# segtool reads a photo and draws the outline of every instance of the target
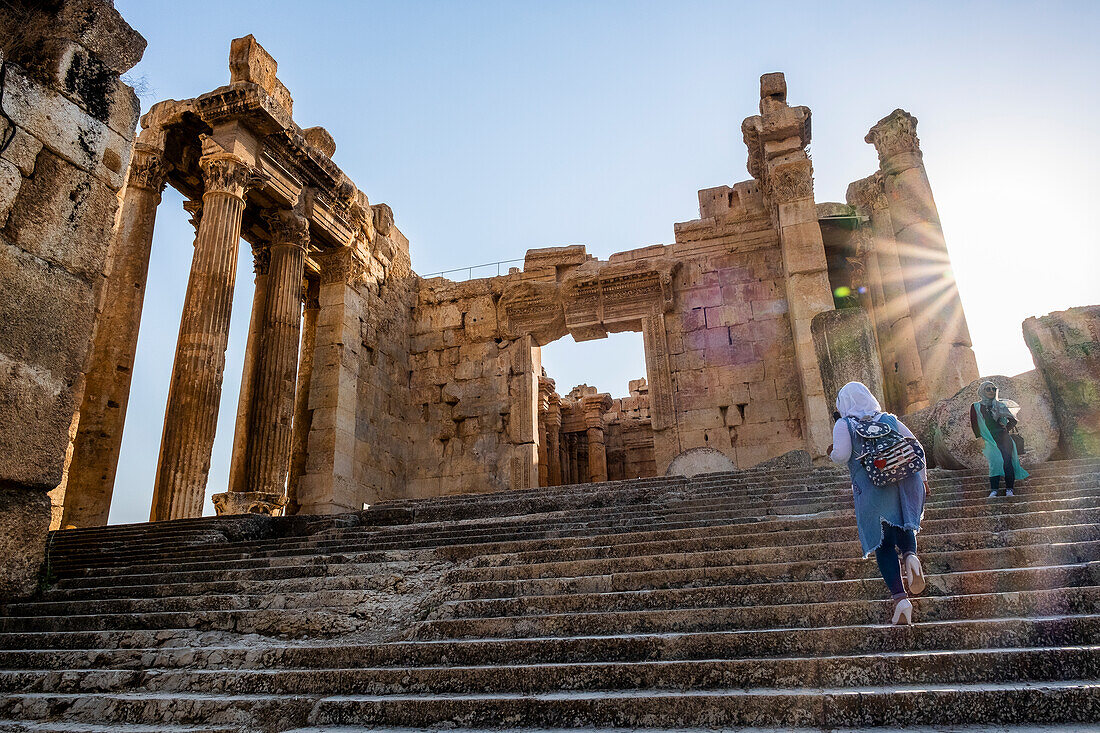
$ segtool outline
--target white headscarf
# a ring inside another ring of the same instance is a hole
[[[879,402],[864,384],[860,382],[849,382],[842,387],[837,395],[836,407],[842,417],[868,418],[882,411]]]

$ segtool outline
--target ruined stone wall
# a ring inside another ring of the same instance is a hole
[[[66,454],[97,314],[97,301],[106,266],[117,200],[129,164],[139,105],[133,90],[118,78],[140,60],[146,43],[107,2],[75,1],[45,5],[6,2],[0,12],[0,45],[3,55],[3,108],[6,119],[0,120],[0,323],[0,446],[0,551],[5,559],[0,579],[0,596],[32,590],[52,515],[47,494],[61,483]]]
[[[530,486],[535,467],[537,375],[542,371],[538,348],[528,337],[507,340],[500,332],[496,307],[506,278],[479,279],[458,284],[438,278],[422,281],[414,314],[410,362],[413,411],[417,417],[411,449],[408,495],[421,496],[491,491],[517,485]],[[516,403],[528,409],[514,410]]]
[[[755,182],[748,182],[700,191],[700,220],[676,224],[676,243],[670,246],[670,256],[684,261],[674,279],[675,305],[665,318],[674,386],[678,444],[657,435],[657,468],[662,471],[677,453],[702,446],[719,450],[742,468],[804,446],[802,397],[798,379],[777,233],[772,225]]]
[[[613,399],[611,407],[605,415],[608,474],[609,480],[649,477],[657,475],[654,451],[654,437],[650,415],[648,387],[644,378],[630,382],[630,396]]]

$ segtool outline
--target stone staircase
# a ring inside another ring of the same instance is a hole
[[[225,517],[65,531],[51,537],[49,572],[55,583],[30,602],[7,604],[0,617],[0,731],[347,731],[368,728],[709,728],[858,729],[871,727],[984,730],[1043,725],[1043,730],[1100,730],[1100,460],[1051,462],[1036,469],[1014,499],[989,500],[985,476],[972,472],[933,472],[933,492],[918,543],[930,586],[915,604],[915,627],[888,627],[887,594],[873,560],[860,560],[846,473],[825,468],[651,479],[381,504],[361,513],[337,517]]]

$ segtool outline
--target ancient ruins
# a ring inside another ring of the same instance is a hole
[[[151,521],[201,516],[220,397],[238,244],[242,238],[253,247],[255,290],[228,488],[213,499],[218,513],[340,513],[388,500],[658,475],[683,451],[706,447],[727,457],[729,468],[747,468],[795,449],[820,458],[830,441],[830,394],[850,376],[844,354],[822,355],[815,349],[814,317],[851,306],[880,365],[869,376],[892,411],[907,414],[950,396],[979,376],[911,116],[899,109],[876,124],[866,138],[879,152],[880,170],[849,187],[848,204],[816,204],[809,158],[810,110],[789,105],[782,73],[762,77],[760,113],[742,124],[752,180],[700,191],[700,219],[675,225],[675,242],[595,259],[580,245],[533,250],[508,275],[458,282],[413,274],[406,241],[386,204],[373,204],[330,160],[336,144],[323,128],[300,129],[292,120],[293,100],[276,75],[277,64],[251,36],[232,42],[229,84],[192,100],[157,102],[142,119],[124,192],[65,485],[55,493],[63,528],[105,524],[125,419],[156,211],[165,184],[185,194],[197,232],[150,514]],[[567,336],[581,342],[621,331],[641,332],[645,349],[644,388],[619,401],[585,386],[560,395],[540,364],[540,347]]]
[[[699,190],[699,219],[673,224],[671,242],[595,258],[581,245],[535,248],[504,275],[463,281],[417,276],[391,207],[373,202],[332,160],[337,141],[322,127],[299,128],[275,61],[251,35],[230,42],[228,83],[193,99],[158,101],[139,119],[138,97],[119,77],[140,60],[146,44],[107,0],[60,0],[0,6],[0,355],[0,730],[73,722],[81,731],[197,724],[216,731],[338,726],[818,726],[1098,723],[1097,647],[1100,533],[1100,304],[1026,319],[1022,331],[1037,368],[1024,374],[987,376],[1024,409],[1022,459],[1033,475],[1021,502],[990,505],[967,415],[979,375],[912,114],[898,108],[868,128],[880,167],[848,187],[844,203],[817,200],[810,157],[811,110],[790,104],[783,73],[762,75],[758,112],[742,122],[749,180]],[[922,545],[933,586],[918,611],[936,630],[883,629],[872,562],[857,558],[847,474],[824,465],[837,389],[858,378],[920,437],[934,469]],[[106,528],[127,414],[146,408],[129,400],[157,210],[167,185],[182,193],[196,233],[148,523]],[[646,364],[623,397],[591,385],[562,385],[542,367],[541,347],[566,337],[580,342],[628,331],[642,334]],[[254,288],[228,486],[208,487],[235,288]],[[253,282],[236,282],[240,241],[253,252]],[[218,517],[202,519],[208,488]],[[882,666],[881,652],[905,652]]]

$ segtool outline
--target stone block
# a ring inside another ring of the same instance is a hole
[[[44,150],[39,156],[34,177],[23,181],[2,232],[12,243],[37,257],[50,262],[89,281],[98,280],[104,269],[118,201],[115,193],[108,186],[50,152]]]
[[[726,426],[723,411],[716,407],[706,409],[686,411],[680,414],[679,424],[690,429],[703,429],[720,428]]]
[[[5,222],[18,194],[22,181],[21,172],[15,164],[5,160],[0,159],[0,229],[4,226]]]
[[[470,380],[480,378],[482,374],[482,362],[475,360],[460,360],[456,366],[455,371],[455,378],[459,380]]]
[[[745,424],[775,422],[788,419],[789,413],[787,401],[782,399],[776,400],[759,399],[750,401],[746,407],[744,420]]]
[[[1026,467],[1034,466],[1049,459],[1058,444],[1059,434],[1050,392],[1040,374],[1034,370],[1014,377],[996,376],[979,378],[948,399],[934,405],[933,452],[935,465],[940,468],[955,469],[983,469],[987,467],[980,439],[974,437],[970,421],[970,406],[979,399],[977,391],[980,383],[987,380],[997,383],[1000,398],[1017,402],[1020,406],[1018,431],[1023,438],[1024,450],[1020,457],[1021,463]]]
[[[21,127],[40,141],[53,152],[71,164],[101,179],[116,191],[123,187],[125,168],[129,165],[132,138],[124,137],[59,93],[33,82],[9,66],[5,86],[4,109]],[[105,155],[108,150],[112,151],[106,162],[117,161],[115,165],[105,166]]]
[[[881,404],[886,404],[883,395],[883,378],[877,343],[869,315],[861,308],[847,308],[819,313],[812,319],[811,330],[826,400],[831,412],[840,389],[844,384],[854,381],[863,382]]]
[[[740,365],[756,363],[759,359],[759,355],[753,344],[746,342],[727,344],[705,349],[705,362],[707,367]]]
[[[1045,316],[1026,319],[1023,324],[1024,337],[1036,364],[1048,386],[1060,433],[1060,451],[1066,458],[1100,457],[1100,305],[1091,305],[1051,313]]]
[[[15,164],[24,177],[30,177],[34,172],[36,159],[43,146],[42,142],[21,128],[16,127],[15,135],[0,156],[3,159]]]
[[[497,335],[498,330],[497,311],[496,306],[491,297],[486,296],[474,299],[468,302],[464,318],[464,323],[467,335],[469,339],[478,341],[491,339]]]
[[[39,575],[45,557],[47,534],[51,519],[50,499],[45,492],[26,490],[9,486],[0,487],[0,554],[4,558],[3,571],[0,575],[0,599],[7,601],[28,597],[38,589]]]
[[[127,23],[111,3],[103,0],[66,0],[62,5],[51,27],[51,35],[72,39],[84,46],[102,63],[116,74],[123,74],[139,62],[146,47],[146,40]]]
[[[671,460],[665,472],[667,476],[684,476],[689,477],[702,474],[734,471],[738,468],[727,455],[716,449],[708,447],[696,447],[684,451]]]
[[[777,298],[760,301],[752,301],[751,306],[753,319],[762,319],[775,318],[788,312],[788,304],[786,298]]]
[[[788,275],[799,273],[820,271],[827,268],[824,247],[819,226],[815,219],[788,226],[782,227],[781,237],[784,268]]]

